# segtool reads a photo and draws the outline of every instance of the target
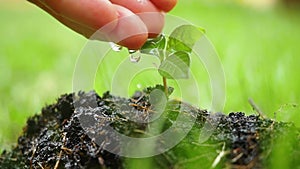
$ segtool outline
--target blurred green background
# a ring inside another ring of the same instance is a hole
[[[226,76],[226,103],[224,112],[228,113],[232,111],[244,111],[250,114],[254,112],[248,102],[248,98],[252,98],[255,102],[268,117],[273,118],[276,111],[276,120],[291,121],[300,127],[299,108],[291,106],[300,102],[300,49],[299,45],[300,35],[300,9],[288,8],[280,3],[274,5],[272,0],[256,1],[249,3],[245,1],[191,0],[185,1],[179,0],[178,6],[170,13],[183,18],[206,29],[207,35],[214,45],[220,57]],[[9,148],[16,143],[17,136],[21,133],[27,117],[39,112],[44,105],[53,103],[57,97],[64,93],[72,92],[72,76],[77,57],[87,40],[81,36],[68,29],[46,13],[26,1],[17,0],[11,1],[0,0],[0,19],[1,23],[0,30],[0,91],[1,95],[0,100],[0,149]]]

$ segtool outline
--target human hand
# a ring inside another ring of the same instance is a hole
[[[139,49],[144,44],[148,37],[153,37],[160,33],[164,25],[164,12],[170,11],[176,4],[178,0],[28,0],[35,4],[50,14],[62,23],[77,32],[88,38],[90,38],[99,28],[104,36],[92,37],[99,40],[115,42],[130,49]]]

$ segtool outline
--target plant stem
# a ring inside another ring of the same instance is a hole
[[[163,79],[163,84],[166,96],[168,97],[168,91],[167,80],[164,76]]]

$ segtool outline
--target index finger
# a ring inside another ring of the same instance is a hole
[[[45,5],[46,5],[54,11],[59,15],[61,15],[75,22],[79,23],[83,25],[86,25],[96,30],[109,23],[117,19],[117,12],[112,3],[107,0],[61,0],[57,1],[53,0],[44,0]]]

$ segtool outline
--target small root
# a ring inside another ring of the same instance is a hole
[[[149,107],[138,105],[140,104],[131,103],[128,105],[134,107],[147,111],[148,114],[148,112],[151,113],[155,113],[155,111],[150,109]]]
[[[224,141],[222,149],[219,154],[215,159],[211,167],[211,168],[215,168],[220,162],[223,157],[229,153],[230,152],[225,151],[225,150],[226,145]]]
[[[105,169],[106,169],[105,163],[103,158],[102,157],[98,157],[98,161],[102,168]]]
[[[35,155],[37,147],[34,145],[33,151],[32,154],[30,161],[30,168],[32,168],[32,161]]]
[[[66,153],[68,154],[72,154],[74,152],[72,150],[66,147],[62,147],[61,150],[62,150]]]
[[[239,154],[230,161],[233,163],[234,163],[240,159],[240,158],[245,154],[241,153]]]
[[[36,163],[42,168],[40,169],[44,169],[44,168],[40,162]]]
[[[54,168],[54,169],[58,169],[60,161],[61,158],[65,147],[64,147],[66,140],[66,133],[64,133],[63,136],[63,141],[62,139],[63,144],[60,151],[58,158],[58,160],[57,160],[55,165]]]

